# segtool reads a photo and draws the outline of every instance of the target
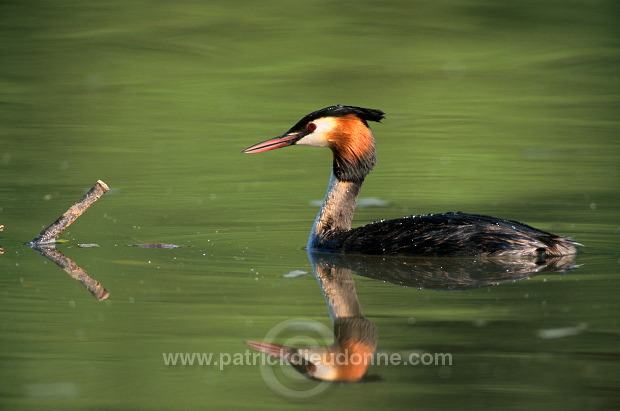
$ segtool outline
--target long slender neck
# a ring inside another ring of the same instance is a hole
[[[365,178],[372,169],[376,162],[374,138],[371,131],[365,122],[354,116],[340,118],[339,128],[334,133],[330,148],[333,154],[333,166],[327,193],[312,229],[307,245],[307,249],[319,249],[336,234],[350,230],[358,195]]]
[[[308,256],[313,266],[314,271],[318,281],[325,296],[332,321],[342,318],[359,317],[363,317],[362,308],[357,295],[351,269],[340,266],[330,260],[320,253],[314,253],[310,251]]]
[[[320,239],[330,233],[333,233],[350,230],[356,204],[356,201],[363,183],[363,179],[355,181],[341,181],[332,172],[326,196],[312,228],[308,244],[308,249],[320,248],[319,243]]]

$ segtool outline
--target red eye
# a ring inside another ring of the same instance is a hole
[[[315,131],[317,127],[315,123],[309,123],[307,126],[307,130],[311,132]]]

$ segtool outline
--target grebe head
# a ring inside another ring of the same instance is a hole
[[[330,346],[315,346],[301,349],[258,341],[246,341],[247,346],[255,350],[271,356],[284,359],[300,373],[309,378],[322,381],[339,382],[357,382],[364,379],[370,365],[372,356],[376,347],[360,343],[341,347],[337,341]]]
[[[384,112],[380,110],[349,106],[336,105],[312,112],[304,117],[285,133],[277,137],[259,143],[246,149],[243,153],[257,153],[294,145],[304,145],[330,148],[334,154],[333,173],[340,181],[361,181],[370,171],[376,162],[375,151],[375,142],[367,121],[379,121],[384,118]]]

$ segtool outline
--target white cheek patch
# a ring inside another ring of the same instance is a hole
[[[296,142],[297,145],[304,145],[318,147],[325,147],[329,146],[328,136],[331,131],[335,128],[336,124],[336,120],[333,118],[321,118],[312,122],[316,125],[315,131]]]

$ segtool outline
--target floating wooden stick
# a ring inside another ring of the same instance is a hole
[[[70,225],[80,216],[96,201],[106,192],[110,189],[103,181],[98,180],[96,184],[76,203],[71,207],[51,225],[44,230],[34,239],[29,244],[32,246],[48,244],[52,244],[56,242],[56,237]]]

